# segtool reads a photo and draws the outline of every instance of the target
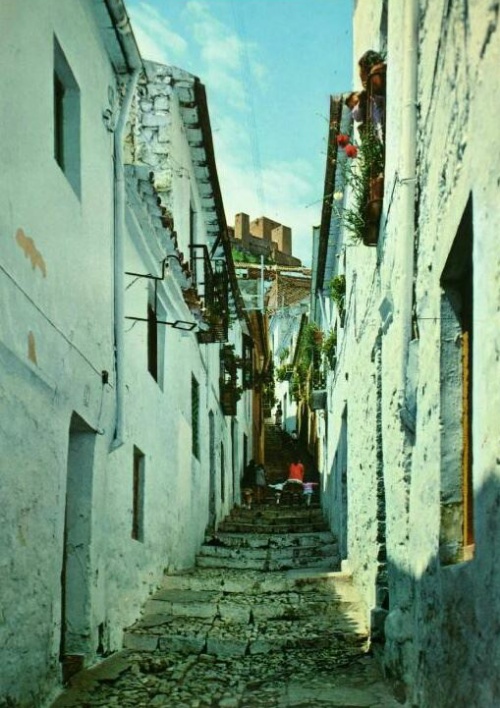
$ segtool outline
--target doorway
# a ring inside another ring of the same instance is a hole
[[[90,553],[92,513],[93,471],[96,433],[74,412],[70,421],[69,435],[64,525],[62,569],[61,574],[61,622],[60,655],[64,681],[83,667],[85,658],[91,651],[91,598],[90,588],[91,576]]]
[[[345,407],[342,415],[341,426],[337,456],[337,471],[339,480],[340,492],[340,513],[339,536],[339,548],[341,560],[347,559],[348,553],[348,472],[347,474],[348,458],[347,411]]]
[[[211,410],[209,413],[209,520],[208,522],[210,530],[215,531],[216,529],[216,516],[217,512],[216,493],[216,475],[215,452],[215,430],[214,415]]]

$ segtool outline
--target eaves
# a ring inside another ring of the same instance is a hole
[[[341,124],[343,99],[342,95],[330,96],[330,114],[326,164],[322,207],[315,281],[312,288],[314,293],[320,292],[323,288],[330,230],[332,213],[333,195],[335,187],[337,168],[337,137],[339,133]]]
[[[143,68],[143,63],[123,0],[91,0],[92,6],[104,45],[114,69],[119,74],[125,74]]]

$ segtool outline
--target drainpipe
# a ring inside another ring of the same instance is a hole
[[[417,120],[417,81],[418,59],[418,21],[419,11],[418,0],[406,0],[403,33],[404,69],[402,91],[403,103],[402,107],[401,160],[400,176],[403,226],[401,294],[402,351],[401,356],[401,386],[400,395],[403,400],[405,393],[406,369],[408,360],[409,344],[412,337],[412,316],[414,261],[415,211],[416,179],[416,142]]]
[[[130,76],[114,134],[114,208],[115,212],[114,225],[114,323],[115,345],[115,360],[116,374],[115,378],[116,398],[116,417],[114,438],[111,444],[111,450],[118,449],[124,442],[124,401],[125,391],[124,368],[124,296],[125,292],[124,263],[125,205],[125,183],[123,142],[127,119],[138,80],[140,69],[135,69]]]

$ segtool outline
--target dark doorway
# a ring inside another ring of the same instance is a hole
[[[63,552],[61,579],[61,622],[60,659],[62,663],[64,680],[83,667],[85,657],[91,650],[91,629],[90,625],[91,609],[90,591],[91,575],[90,553],[92,510],[94,454],[96,434],[75,412],[71,419],[69,434]]]
[[[209,413],[209,529],[215,531],[216,519],[216,476],[215,453],[215,434],[214,415],[211,410]]]

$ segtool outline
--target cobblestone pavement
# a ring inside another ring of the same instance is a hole
[[[387,708],[401,706],[392,696],[388,686],[383,680],[374,660],[365,653],[364,646],[339,638],[337,645],[321,648],[311,652],[291,651],[271,655],[222,658],[206,654],[180,656],[154,652],[150,653],[122,651],[92,670],[83,672],[74,679],[72,687],[63,693],[53,704],[53,708],[90,707],[145,707],[200,708],[209,706],[223,708],[281,707],[310,708],[320,706]]]
[[[71,685],[55,702],[52,708],[134,707],[197,708],[212,706],[222,708],[293,707],[312,708],[318,706],[389,708],[398,706],[367,648],[368,643],[363,616],[356,604],[349,577],[339,573],[305,570],[274,572],[239,570],[198,569],[190,574],[166,577],[165,586],[146,606],[145,614],[125,635],[131,647],[109,658],[93,669],[85,671],[73,678]],[[158,602],[165,606],[167,594],[171,598],[168,614],[160,614],[151,606]],[[205,633],[197,651],[190,648],[201,632]]]
[[[124,632],[124,649],[93,668],[75,675],[66,689],[53,704],[51,708],[129,708],[152,707],[179,708],[240,708],[279,707],[314,708],[328,705],[346,708],[395,708],[399,706],[368,650],[366,615],[349,574],[329,570],[339,566],[335,540],[325,528],[320,509],[263,508],[253,511],[236,508],[220,526],[215,537],[208,538],[197,556],[197,567],[185,572],[166,574],[158,591],[146,602],[141,618]]]

